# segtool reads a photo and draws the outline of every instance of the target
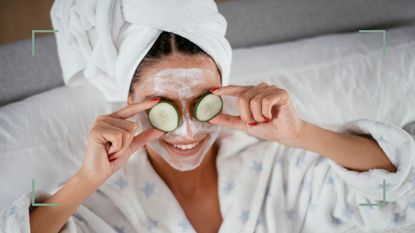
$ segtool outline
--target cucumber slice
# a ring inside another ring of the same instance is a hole
[[[165,100],[161,99],[157,104],[152,107],[148,113],[149,122],[153,127],[165,132],[169,132],[175,130],[179,125],[179,115],[178,110],[175,104],[169,100]]]
[[[222,111],[223,103],[222,98],[219,96],[209,92],[199,97],[195,105],[194,112],[194,116],[200,121],[204,122],[208,121],[216,116]]]

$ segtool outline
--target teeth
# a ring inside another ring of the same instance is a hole
[[[192,149],[198,145],[200,143],[198,142],[196,143],[183,145],[179,145],[173,144],[174,147],[182,150],[188,150]]]

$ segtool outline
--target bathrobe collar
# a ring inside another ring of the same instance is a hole
[[[276,148],[276,143],[265,141],[249,135],[241,131],[228,129],[223,129],[218,138],[219,149],[216,162],[218,173],[218,192],[221,212],[223,219],[219,232],[253,232],[266,194],[266,188],[269,181],[273,163],[274,152]],[[158,175],[152,166],[143,148],[131,156],[127,164],[107,180],[100,188],[114,203],[126,217],[138,232],[196,232],[186,217],[183,210],[168,187]]]

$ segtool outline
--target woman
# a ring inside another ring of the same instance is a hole
[[[24,227],[19,229],[23,232],[31,232],[259,232],[341,232],[357,228],[376,231],[404,225],[414,220],[414,208],[407,208],[414,200],[414,191],[410,189],[414,180],[414,163],[415,143],[407,133],[394,126],[368,120],[360,120],[349,123],[339,132],[330,131],[304,121],[297,114],[287,90],[265,83],[249,86],[223,85],[223,66],[194,42],[174,33],[162,32],[135,70],[128,94],[128,105],[110,114],[99,116],[89,132],[88,144],[81,168],[53,195],[36,195],[37,202],[50,203],[59,203],[59,206],[32,208],[22,219]],[[220,96],[235,96],[240,116],[233,116],[222,113],[207,122],[199,122],[191,112],[196,99],[208,91]],[[148,124],[147,112],[162,99],[167,98],[175,102],[181,117],[179,128],[166,134]],[[370,207],[359,205],[368,201],[375,203],[380,199],[381,191],[378,187],[384,179],[391,187],[390,200],[396,200],[395,204],[383,202],[384,206]],[[21,198],[15,203],[23,203],[25,199]]]

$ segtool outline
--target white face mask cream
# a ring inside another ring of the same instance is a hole
[[[220,126],[211,124],[207,122],[202,122],[195,119],[190,112],[195,99],[201,94],[206,91],[206,87],[214,81],[215,77],[210,70],[194,68],[167,68],[160,71],[144,82],[142,88],[152,88],[155,96],[159,96],[168,97],[176,102],[181,111],[179,127],[173,131],[167,133],[157,140],[152,141],[146,145],[154,151],[175,169],[182,171],[191,170],[198,167],[217,138],[221,129]],[[151,127],[146,113],[144,112],[137,115],[137,120],[140,126],[139,133]]]

